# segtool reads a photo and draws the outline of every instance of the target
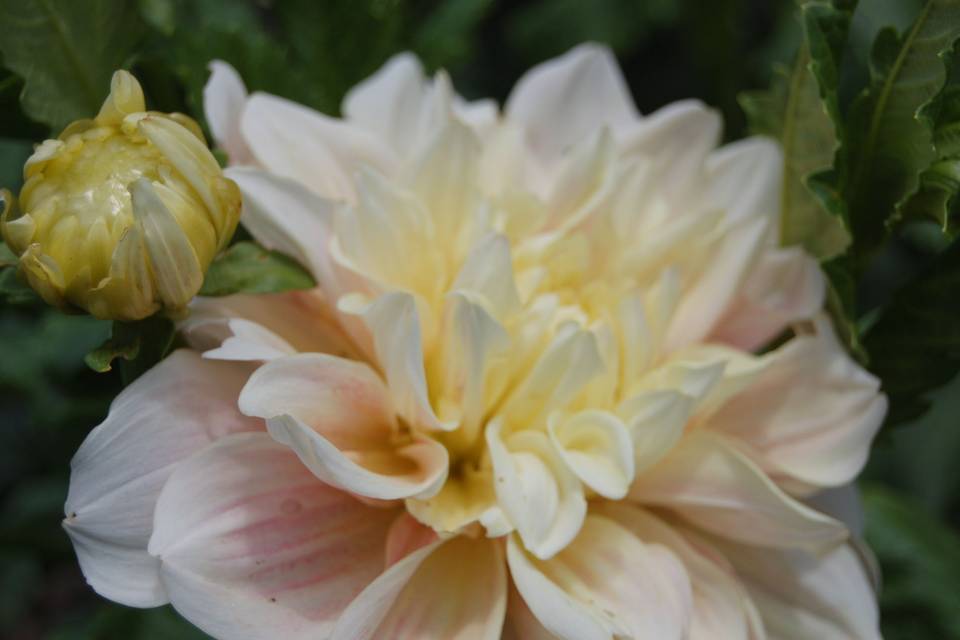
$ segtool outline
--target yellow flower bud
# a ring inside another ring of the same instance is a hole
[[[173,314],[182,309],[199,290],[207,267],[233,235],[240,215],[240,193],[234,182],[225,177],[206,144],[197,123],[186,116],[145,111],[145,99],[138,81],[126,71],[115,72],[110,93],[95,119],[73,122],[56,139],[43,141],[26,163],[18,208],[7,193],[0,228],[7,245],[20,257],[19,268],[31,286],[50,304],[63,308],[79,307],[102,319],[140,320],[162,308]]]

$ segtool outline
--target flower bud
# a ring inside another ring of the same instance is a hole
[[[124,320],[142,319],[162,308],[171,314],[181,310],[200,289],[206,268],[233,235],[240,215],[240,194],[237,185],[223,175],[216,160],[207,147],[197,123],[185,115],[147,112],[141,86],[130,73],[120,70],[113,75],[110,94],[94,119],[73,122],[55,139],[43,141],[24,165],[24,184],[17,206],[7,193],[0,226],[5,242],[19,257],[19,270],[47,303],[63,308],[79,307],[100,318]]]

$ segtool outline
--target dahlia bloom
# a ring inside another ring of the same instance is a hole
[[[139,320],[163,308],[172,313],[181,312],[200,289],[207,266],[232,238],[240,217],[240,194],[233,182],[224,177],[196,122],[181,113],[146,112],[143,92],[136,78],[122,69],[113,75],[110,93],[95,119],[74,121],[57,138],[44,141],[26,162],[18,209],[6,193],[0,227],[4,240],[19,256],[18,270],[49,305],[81,308],[102,319]]]
[[[862,467],[887,405],[876,380],[847,357],[822,313],[825,278],[799,247],[778,247],[780,156],[774,143],[755,138],[717,148],[721,123],[714,112],[691,100],[640,117],[610,52],[584,45],[527,73],[501,111],[491,102],[467,102],[453,92],[446,74],[427,79],[415,58],[401,54],[347,95],[339,120],[271,95],[247,93],[235,70],[216,62],[204,97],[211,129],[232,160],[227,172],[244,194],[242,221],[259,242],[297,258],[320,283],[316,291],[196,300],[181,328],[193,349],[177,351],[121,393],[74,459],[65,523],[89,583],[107,598],[142,608],[170,602],[186,618],[216,638],[657,639],[878,638],[877,610],[850,484]]]

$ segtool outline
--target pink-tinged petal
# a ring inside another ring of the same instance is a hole
[[[386,546],[386,566],[390,567],[415,551],[437,542],[439,538],[434,530],[420,523],[407,512],[403,512],[392,524],[387,535]]]
[[[693,600],[690,640],[761,640],[765,638],[762,625],[755,607],[729,564],[719,552],[706,546],[704,542],[691,543],[679,532],[649,512],[627,503],[605,503],[596,504],[595,512],[613,520],[647,544],[656,544],[667,548],[682,561],[691,583]]]
[[[616,131],[635,121],[639,117],[614,55],[606,48],[591,44],[578,46],[564,55],[534,67],[517,82],[505,106],[508,121],[519,123],[526,126],[528,143],[534,152],[548,163],[558,158],[566,149],[607,126]]]
[[[658,544],[645,544],[626,529],[608,518],[590,514],[576,539],[555,557],[543,562],[528,555],[515,535],[508,539],[507,556],[513,582],[533,614],[549,632],[564,640],[610,640],[614,637],[627,637],[639,640],[663,640],[686,638],[690,622],[692,599],[690,582],[681,562],[671,551]]]
[[[530,610],[515,586],[511,584],[509,591],[506,618],[504,626],[504,632],[502,640],[556,640],[557,637],[547,630]]]
[[[501,541],[460,537],[422,547],[391,567],[357,597],[345,612],[332,635],[332,640],[363,640],[386,638],[401,640],[441,639],[446,640],[498,640],[501,636],[507,600],[507,578]]]
[[[702,341],[713,329],[733,300],[756,261],[770,225],[766,218],[756,217],[736,224],[731,228],[721,229],[707,251],[706,268],[699,273],[693,275],[691,283],[684,283],[685,289],[667,333],[666,342],[669,351]]]
[[[241,294],[214,298],[198,297],[190,303],[190,314],[179,326],[191,347],[204,351],[204,358],[266,360],[286,354],[301,352],[327,353],[345,357],[355,356],[356,350],[334,316],[335,312],[327,303],[317,289],[273,294]]]
[[[432,496],[439,490],[447,476],[448,458],[445,447],[428,438],[401,434],[386,388],[376,373],[366,364],[323,354],[299,354],[267,362],[254,373],[240,394],[239,407],[245,414],[266,419],[269,432],[276,440],[291,447],[310,470],[327,483],[362,496],[383,500]]]
[[[740,292],[713,330],[713,339],[752,352],[761,347],[781,333],[793,323],[811,318],[823,307],[826,289],[826,280],[817,262],[798,247],[770,249],[761,254],[755,267],[747,277]]]
[[[760,546],[791,548],[795,547],[821,551],[831,548],[847,538],[847,530],[841,523],[818,512],[791,498],[779,488],[751,461],[727,440],[711,432],[697,431],[687,437],[659,464],[640,476],[631,488],[630,497],[637,502],[670,508],[687,520],[718,535]]]
[[[709,429],[729,434],[746,443],[748,452],[770,473],[793,492],[808,493],[820,488],[841,486],[855,478],[865,463],[872,441],[883,421],[887,405],[886,397],[879,393],[879,380],[856,364],[839,344],[827,319],[822,317],[814,323],[812,334],[800,334],[773,353],[770,366],[756,381],[709,420]]]
[[[204,113],[214,141],[227,152],[230,164],[234,166],[248,163],[253,159],[240,132],[240,120],[247,98],[246,88],[240,76],[232,66],[220,60],[210,61],[209,67],[211,74],[203,90]]]
[[[311,271],[319,283],[327,292],[335,291],[328,249],[334,203],[318,196],[301,184],[283,177],[275,176],[258,169],[245,167],[227,169],[226,175],[237,183],[243,195],[241,221],[259,243],[265,247],[290,256]]]
[[[806,640],[810,638],[848,638],[852,640],[880,640],[878,607],[874,590],[867,572],[857,553],[848,545],[842,545],[822,556],[798,550],[782,550],[762,549],[718,540],[714,542],[735,568],[761,615],[769,637],[787,640]]]
[[[713,152],[708,158],[705,166],[707,174],[706,198],[711,207],[724,209],[727,221],[740,221],[755,217],[763,217],[772,221],[771,232],[777,233],[780,214],[780,198],[782,182],[782,152],[777,142],[767,138],[752,137],[729,144]]]
[[[387,531],[397,511],[372,508],[316,479],[288,448],[271,440],[266,434],[241,434],[222,439],[178,466],[164,488],[157,503],[154,532],[148,550],[160,560],[162,579],[174,607],[195,625],[214,637],[246,640],[326,637],[350,600],[381,572]]]
[[[263,429],[259,422],[241,415],[236,406],[236,398],[252,368],[239,364],[205,361],[193,352],[183,350],[175,352],[116,396],[106,420],[90,433],[71,462],[72,471],[63,524],[72,541],[87,582],[101,595],[127,605],[144,607],[161,605],[168,600],[158,575],[158,562],[147,554],[147,543],[152,532],[154,507],[159,493],[176,464],[225,434]]]
[[[298,182],[321,196],[335,200],[352,200],[355,194],[351,174],[362,166],[370,166],[387,175],[395,171],[396,159],[391,150],[368,132],[350,123],[329,117],[296,103],[269,94],[255,93],[249,98],[241,120],[241,130],[249,148],[259,164],[271,172]]]

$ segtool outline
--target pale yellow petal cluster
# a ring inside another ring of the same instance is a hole
[[[0,223],[4,240],[20,258],[19,269],[28,282],[48,303],[63,308],[81,308],[102,319],[139,320],[162,308],[173,314],[182,309],[200,289],[204,273],[216,254],[230,241],[239,219],[241,197],[235,184],[226,178],[206,145],[198,124],[187,116],[146,111],[142,89],[136,79],[126,71],[115,72],[109,94],[96,118],[73,122],[56,138],[42,142],[23,168],[25,181],[17,206],[8,192],[4,197],[5,207]]]

